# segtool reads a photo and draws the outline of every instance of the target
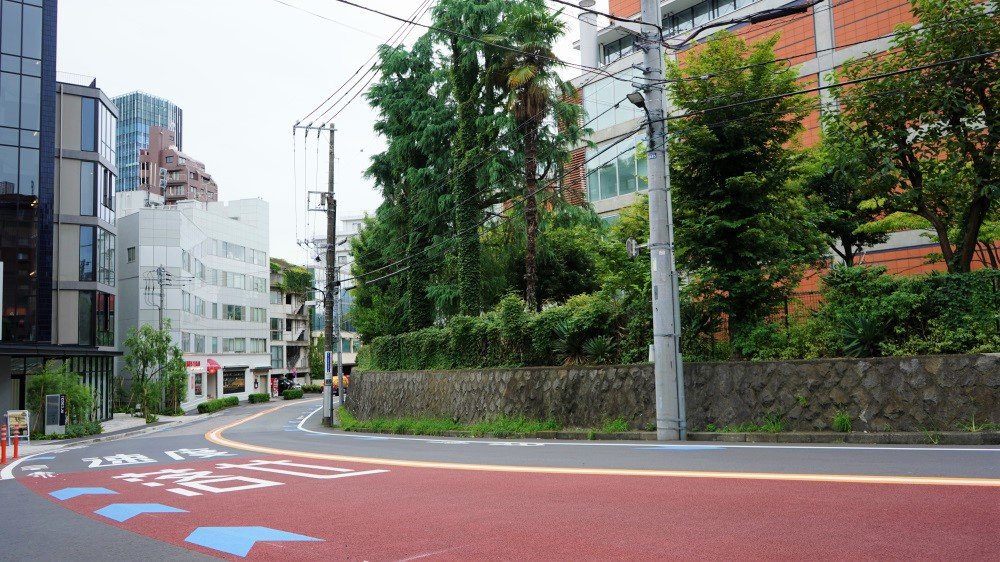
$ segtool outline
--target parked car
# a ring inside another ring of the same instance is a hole
[[[299,383],[295,382],[294,378],[287,376],[278,380],[278,389],[279,393],[286,391],[284,390],[300,388],[302,387]]]

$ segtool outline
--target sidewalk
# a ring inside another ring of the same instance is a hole
[[[144,418],[133,416],[127,413],[115,413],[112,419],[102,422],[102,434],[71,439],[22,442],[19,446],[19,457],[48,452],[66,447],[75,446],[136,436],[206,419],[211,414],[202,414],[178,416],[159,416],[159,421],[149,424],[145,423]],[[11,454],[10,448],[7,455]]]

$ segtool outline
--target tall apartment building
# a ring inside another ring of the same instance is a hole
[[[183,111],[171,101],[139,91],[136,91],[112,98],[121,112],[118,124],[116,141],[120,172],[118,191],[132,191],[140,188],[140,151],[148,149],[150,145],[151,127],[159,127],[169,130],[175,135],[173,144],[182,150],[183,144]]]
[[[140,165],[139,190],[164,196],[167,204],[189,199],[205,202],[218,201],[218,187],[211,175],[207,172],[204,164],[180,151],[176,143],[176,133],[168,129],[160,127],[150,127],[148,148],[140,149],[139,161]]]
[[[119,292],[118,309],[120,340],[131,328],[145,324],[158,326],[161,289],[163,294],[163,319],[169,320],[172,339],[181,347],[188,370],[188,392],[181,408],[188,409],[205,400],[225,396],[237,396],[241,399],[254,392],[266,392],[270,387],[270,355],[268,350],[269,220],[267,203],[260,199],[247,199],[224,202],[185,201],[165,206],[161,196],[134,191],[119,194]]]
[[[284,269],[294,266],[285,261],[272,259],[271,281],[269,296],[269,341],[271,360],[271,379],[284,378],[293,378],[306,383],[310,377],[309,362],[310,331],[309,320],[313,307],[307,299],[307,295],[297,294],[284,290]]]
[[[894,26],[915,21],[908,0],[823,0],[805,12],[756,25],[745,23],[715,28],[711,32],[727,29],[749,42],[760,41],[777,34],[781,37],[775,47],[775,57],[786,60],[798,70],[799,82],[803,89],[829,85],[829,74],[849,59],[887,50]],[[635,90],[633,84],[592,72],[587,72],[572,81],[580,90],[587,119],[591,121],[593,148],[581,147],[573,152],[573,165],[565,181],[565,192],[577,202],[588,201],[605,220],[614,220],[623,208],[632,203],[636,193],[645,190],[646,162],[636,157],[635,145],[646,137],[644,133],[637,133],[604,154],[598,154],[622,135],[639,129],[645,117],[641,110],[630,104],[624,96]],[[582,65],[596,67],[622,78],[641,76],[635,66],[642,67],[643,56],[635,43],[633,32],[640,31],[639,24],[606,20],[600,25],[596,14],[581,13],[579,46]],[[766,10],[808,3],[802,0],[667,0],[661,2],[662,24],[667,40],[680,39],[702,25],[744,17]],[[926,270],[926,255],[937,251],[937,246],[917,231],[906,231],[892,236],[888,242],[868,249],[865,263],[883,263],[893,272],[917,272]],[[640,0],[609,0],[611,15],[632,20],[639,20]],[[811,146],[819,140],[819,111],[815,111],[804,120],[805,132],[800,140],[804,146]],[[817,95],[822,105],[830,100],[829,90],[823,90]],[[688,49],[698,47],[695,43],[675,55],[682,64]]]
[[[26,387],[47,361],[66,362],[96,394],[94,419],[110,418],[115,326],[115,242],[114,187],[116,168],[113,141],[117,107],[91,82],[83,84],[57,83],[55,68],[58,1],[52,0],[5,1],[0,9],[0,259],[3,273],[0,291],[0,409],[25,409]]]

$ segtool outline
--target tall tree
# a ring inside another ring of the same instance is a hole
[[[435,26],[455,33],[441,33],[440,39],[446,43],[449,57],[451,92],[457,106],[457,129],[452,139],[453,171],[451,177],[455,235],[457,239],[458,286],[461,312],[467,315],[478,315],[482,311],[481,292],[481,264],[479,230],[489,190],[489,168],[483,161],[487,148],[495,142],[499,131],[492,119],[502,107],[504,92],[488,74],[491,69],[498,68],[504,54],[501,50],[471,39],[497,35],[506,8],[511,4],[505,0],[440,0],[433,12]]]
[[[166,320],[164,330],[158,330],[147,324],[131,329],[124,343],[125,351],[123,370],[131,376],[132,404],[138,404],[144,417],[159,410],[162,398],[167,398],[169,402],[166,406],[167,413],[174,414],[185,397],[187,376],[181,350],[171,340],[169,321]]]
[[[866,247],[885,242],[888,237],[888,233],[866,230],[865,226],[883,217],[883,213],[869,198],[872,191],[881,191],[891,182],[891,178],[882,172],[877,162],[868,157],[856,138],[850,135],[843,126],[837,113],[832,113],[825,120],[825,131],[821,145],[812,151],[802,169],[802,182],[812,207],[818,212],[817,225],[821,232],[827,235],[829,247],[848,266],[853,266],[859,253]]]
[[[440,264],[440,257],[428,252],[434,237],[444,235],[450,227],[448,176],[451,165],[450,139],[455,129],[454,107],[450,102],[447,70],[437,63],[432,36],[428,34],[418,39],[412,48],[383,46],[379,53],[380,80],[366,93],[370,103],[379,113],[374,129],[386,139],[387,149],[374,157],[367,173],[382,192],[384,204],[397,207],[394,213],[383,213],[381,218],[395,217],[399,222],[388,224],[396,233],[401,251],[396,257],[413,256],[400,266],[404,268],[404,325],[412,330],[430,326],[435,318],[434,306],[428,296],[428,281],[432,273]],[[376,248],[380,253],[391,248]]]
[[[539,309],[538,292],[537,244],[539,224],[538,201],[539,181],[559,162],[568,159],[567,145],[578,140],[580,134],[579,119],[581,115],[581,105],[571,102],[577,95],[574,87],[560,78],[556,71],[558,65],[553,49],[554,43],[565,33],[565,25],[560,18],[561,12],[550,12],[542,0],[524,0],[511,5],[502,30],[503,36],[498,39],[514,49],[505,54],[503,62],[505,86],[509,89],[508,108],[513,117],[523,163],[523,204],[526,232],[525,273],[525,301],[530,309]],[[551,149],[540,155],[541,145],[549,145]]]
[[[847,80],[867,80],[836,91],[845,117],[864,147],[882,160],[897,182],[875,194],[882,200],[885,211],[909,213],[926,219],[934,230],[950,272],[964,272],[970,269],[982,228],[1000,198],[1000,158],[997,153],[1000,142],[1000,115],[995,90],[1000,80],[996,51],[1000,50],[1000,14],[988,3],[971,0],[911,0],[912,10],[922,27],[899,27],[886,54],[862,58],[843,66],[842,77]]]
[[[801,130],[801,120],[808,110],[804,98],[791,94],[797,90],[796,71],[774,61],[773,49],[778,37],[750,46],[738,37],[723,32],[688,57],[684,68],[672,63],[667,70],[675,105],[690,116],[673,122],[671,138],[672,182],[677,191],[676,204],[678,260],[700,286],[705,299],[718,300],[720,309],[728,315],[730,339],[734,344],[747,330],[767,317],[793,289],[805,267],[819,257],[822,239],[806,211],[802,192],[789,180],[795,155],[788,146]],[[733,100],[767,100],[734,107]],[[738,345],[733,345],[734,358],[740,358]]]

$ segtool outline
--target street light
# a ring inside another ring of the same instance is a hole
[[[643,94],[639,91],[635,91],[628,94],[627,99],[636,106],[645,110],[646,106]],[[647,114],[648,116],[648,109]]]

